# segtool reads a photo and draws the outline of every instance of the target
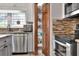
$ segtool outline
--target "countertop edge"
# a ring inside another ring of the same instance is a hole
[[[0,38],[4,38],[5,37],[11,36],[11,34],[4,34],[2,35],[1,33]]]

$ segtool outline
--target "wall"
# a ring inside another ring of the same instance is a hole
[[[63,11],[62,13],[63,9],[62,11],[63,5],[62,3],[52,3],[52,15],[53,19],[58,19],[63,17]]]
[[[50,53],[51,51],[50,55],[54,55],[55,43],[54,45],[55,42],[54,41],[55,39],[53,29],[53,24],[57,21],[55,20],[60,19],[61,20],[64,16],[64,4],[60,3],[51,3],[50,6]]]
[[[51,14],[52,12],[53,23],[55,23],[57,19],[58,19],[62,20],[60,19],[64,18],[64,4],[62,3],[52,3],[52,10]]]

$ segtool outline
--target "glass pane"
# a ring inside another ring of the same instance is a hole
[[[10,13],[6,12],[8,13],[0,13],[0,28],[7,28],[7,27],[10,23],[10,27],[19,26],[17,25],[21,26],[20,25],[22,26],[26,24],[25,15],[26,14],[21,12],[17,13]],[[17,24],[17,21],[21,22],[19,23],[21,24]],[[7,9],[7,11],[8,11],[8,10]],[[10,11],[10,10],[9,9],[9,11]]]

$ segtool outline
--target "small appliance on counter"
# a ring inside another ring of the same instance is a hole
[[[25,25],[24,26],[24,32],[32,32],[33,30],[33,25],[29,24]]]

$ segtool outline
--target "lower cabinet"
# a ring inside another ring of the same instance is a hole
[[[8,56],[8,46],[5,45],[3,50],[2,53],[3,51],[3,56]]]
[[[0,56],[3,56],[5,49],[3,45],[1,48],[0,46]]]
[[[0,42],[2,42],[2,46],[0,43],[0,56],[11,56],[12,54],[12,38],[13,37],[10,36],[0,39]]]
[[[0,56],[7,56],[8,54],[7,50],[8,50],[7,46],[3,45],[5,46],[0,47]]]
[[[6,46],[7,56],[11,56],[12,54],[12,37],[8,37],[6,40]]]
[[[32,40],[33,36],[32,33],[28,33],[28,52],[32,52],[33,48],[33,38]]]

